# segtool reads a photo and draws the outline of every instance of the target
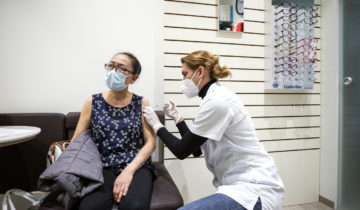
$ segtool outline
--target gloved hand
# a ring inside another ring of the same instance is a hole
[[[145,107],[143,112],[144,114],[144,116],[147,122],[153,129],[156,134],[157,132],[160,128],[164,127],[162,123],[160,121],[157,115],[154,110],[151,106],[146,106],[148,107]]]
[[[175,102],[169,101],[165,103],[163,107],[163,110],[165,114],[166,115],[174,120],[176,124],[180,122],[182,119],[182,117],[180,113],[176,107],[174,103]]]

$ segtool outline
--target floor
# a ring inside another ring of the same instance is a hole
[[[331,210],[333,209],[321,203],[311,203],[309,204],[304,204],[300,205],[288,206],[284,207],[283,210]]]

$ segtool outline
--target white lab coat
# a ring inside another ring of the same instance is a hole
[[[218,189],[217,193],[221,193],[230,197],[248,209],[252,209],[260,196],[262,204],[262,209],[271,210],[277,210],[282,209],[282,202],[284,191],[283,184],[279,176],[273,158],[266,151],[257,138],[255,128],[248,112],[236,94],[230,91],[216,82],[209,87],[207,94],[201,103],[198,112],[190,129],[192,133],[209,139],[201,146],[205,158],[207,167],[214,174],[213,184]]]

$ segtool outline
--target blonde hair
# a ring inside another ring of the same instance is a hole
[[[229,68],[225,66],[220,67],[219,62],[219,56],[213,54],[207,51],[201,50],[200,51],[196,51],[186,56],[181,58],[181,60],[182,64],[186,64],[190,69],[194,71],[198,69],[201,65],[202,66],[207,70],[209,71],[210,75],[211,78],[216,80],[220,78],[225,78],[231,76],[232,74]]]

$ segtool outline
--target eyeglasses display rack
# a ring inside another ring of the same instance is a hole
[[[314,0],[294,0],[290,1],[270,0],[265,0],[265,20],[266,18],[265,27],[265,79],[267,89],[282,89],[309,90],[313,89],[315,80],[315,66],[317,61],[316,56],[317,41],[314,36],[314,30],[317,23],[319,14],[318,9],[314,4]]]

